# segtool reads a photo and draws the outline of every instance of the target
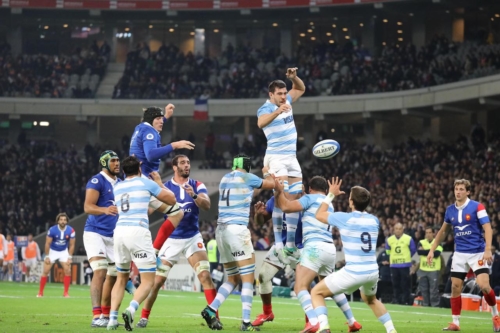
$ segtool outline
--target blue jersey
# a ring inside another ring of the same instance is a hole
[[[300,213],[295,236],[295,243],[297,247],[299,249],[303,247],[302,241],[303,237],[302,224],[302,213],[301,215]],[[283,213],[283,221],[282,238],[283,244],[286,244],[287,238],[287,234],[286,215],[287,214]],[[267,201],[266,206],[266,210],[271,217],[273,212],[275,199],[274,196]]]
[[[453,228],[456,247],[455,251],[462,253],[483,253],[485,248],[485,243],[482,226],[490,221],[486,211],[484,205],[476,201],[468,199],[461,207],[458,207],[454,204],[447,207],[445,214],[444,222],[450,224]]]
[[[71,226],[67,225],[64,230],[61,230],[58,225],[53,225],[49,230],[46,237],[51,237],[52,241],[50,245],[50,249],[56,251],[63,251],[68,249],[70,240],[75,238],[75,231]]]
[[[148,161],[147,154],[148,150],[152,148],[161,148],[161,139],[159,133],[151,124],[144,122],[135,127],[135,129],[131,139],[130,146],[129,155],[135,155],[141,162],[141,170],[143,175],[148,176],[153,171],[159,171],[160,159],[152,161]]]
[[[99,192],[99,197],[96,204],[99,207],[108,207],[115,204],[114,199],[113,187],[120,179],[115,180],[106,175],[103,171],[98,174],[93,176],[87,183],[86,189],[93,189]],[[112,237],[118,218],[118,214],[117,216],[101,214],[103,215],[91,215],[89,214],[85,223],[84,231],[94,232],[106,237]]]
[[[317,210],[325,198],[326,196],[322,194],[307,194],[298,199],[299,202],[303,208],[303,216],[302,220],[303,224],[303,241],[304,245],[308,242],[316,241],[319,242],[333,243],[331,227],[317,220],[315,216]],[[333,207],[330,203],[328,210],[328,212],[333,213]]]
[[[376,259],[376,246],[380,225],[378,218],[371,214],[364,212],[355,211],[350,213],[338,212],[329,214],[328,220],[328,224],[338,228],[341,236],[346,262],[345,270],[350,273],[356,275],[368,275],[379,271],[378,265]]]
[[[251,201],[252,203],[253,190],[261,187],[263,180],[254,174],[242,172],[236,170],[225,175],[221,180],[219,188],[219,205],[218,203],[219,213],[218,224],[229,224],[248,225],[249,221],[250,209]]]
[[[173,179],[165,183],[165,186],[174,193],[178,204],[183,211],[184,215],[181,221],[169,238],[180,239],[185,239],[193,237],[199,233],[199,208],[194,201],[194,199],[186,192],[182,186],[176,183]],[[202,183],[193,179],[188,179],[188,184],[193,188],[194,192],[198,195],[203,193],[208,195],[206,186]]]
[[[284,112],[279,115],[269,124],[263,128],[264,133],[267,139],[267,147],[266,154],[271,155],[296,155],[297,139],[297,133],[292,110],[288,112]],[[268,100],[257,110],[257,116],[259,117],[263,115],[272,113],[279,107]],[[291,96],[287,95],[287,104],[291,104],[292,100]]]
[[[138,177],[128,178],[117,184],[114,188],[115,201],[119,214],[119,218],[117,222],[117,226],[139,226],[149,228],[148,212],[149,204],[151,196],[156,196],[161,192],[162,188],[152,180],[137,176]]]

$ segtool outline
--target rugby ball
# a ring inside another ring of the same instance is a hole
[[[340,146],[338,142],[334,140],[328,139],[319,142],[314,145],[312,152],[314,156],[320,159],[327,159],[331,158],[337,154],[338,154],[340,150]]]

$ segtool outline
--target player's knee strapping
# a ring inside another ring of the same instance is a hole
[[[226,269],[226,272],[229,278],[229,276],[234,276],[240,274],[240,271],[238,267],[236,266],[232,267]]]
[[[93,271],[101,270],[105,270],[108,269],[108,263],[106,259],[97,259],[99,260],[94,260],[91,262],[90,263],[90,267],[91,267]]]
[[[273,228],[275,240],[275,243],[278,244],[280,243],[282,246],[281,238],[282,240],[283,219],[283,213],[281,209],[275,206],[273,209],[272,216]]]
[[[239,268],[240,275],[243,275],[254,274],[255,270],[255,264],[249,264],[251,265],[246,265]]]
[[[180,211],[180,207],[177,202],[172,206],[167,206],[164,211],[163,213],[167,215],[168,216],[172,216],[177,215]]]
[[[287,232],[287,247],[295,247],[295,239],[297,227],[300,215],[300,213],[296,212],[292,213],[290,213],[286,214]]]
[[[268,294],[272,293],[273,288],[272,287],[272,279],[276,274],[279,270],[278,268],[268,263],[264,262],[259,272],[259,290],[260,294]]]
[[[116,266],[117,272],[120,273],[130,273],[130,267],[126,268]]]
[[[303,185],[302,181],[299,181],[294,183],[289,186],[289,194],[291,194],[293,195],[302,193],[302,185]]]
[[[161,276],[167,278],[168,278],[169,271],[171,270],[171,267],[167,265],[163,264],[163,263],[160,259],[157,264],[156,270],[156,274],[157,276]]]
[[[197,275],[201,274],[204,271],[206,271],[210,273],[210,264],[208,261],[204,260],[201,260],[195,270]]]
[[[110,263],[109,265],[108,263],[107,274],[107,275],[115,277],[117,276],[117,269],[115,263]]]

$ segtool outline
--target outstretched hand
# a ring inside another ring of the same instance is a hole
[[[174,150],[179,149],[184,149],[193,150],[195,146],[196,145],[191,142],[186,140],[179,140],[181,141],[172,142],[171,144],[174,149]]]
[[[338,177],[332,177],[332,182],[328,181],[329,187],[329,193],[331,193],[336,196],[343,194],[345,194],[345,192],[340,190],[341,185],[343,180]]]
[[[165,108],[165,116],[163,116],[167,119],[169,119],[173,114],[175,107],[172,103],[168,104]]]
[[[288,68],[286,73],[286,77],[291,80],[292,79],[296,78],[297,76],[297,72],[298,68],[296,67],[292,68]]]

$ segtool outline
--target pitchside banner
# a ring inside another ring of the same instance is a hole
[[[50,282],[54,283],[63,283],[64,275],[64,270],[62,266],[59,262],[57,262],[52,266],[50,274]],[[81,264],[79,263],[71,263],[71,284],[80,284],[81,274],[81,267],[80,269]]]
[[[408,0],[0,0],[1,7],[22,8],[94,9],[127,10],[174,10],[178,11],[189,10],[212,10],[231,9],[235,10],[244,9],[275,8],[314,7],[370,3],[378,3],[402,1],[410,1]]]

